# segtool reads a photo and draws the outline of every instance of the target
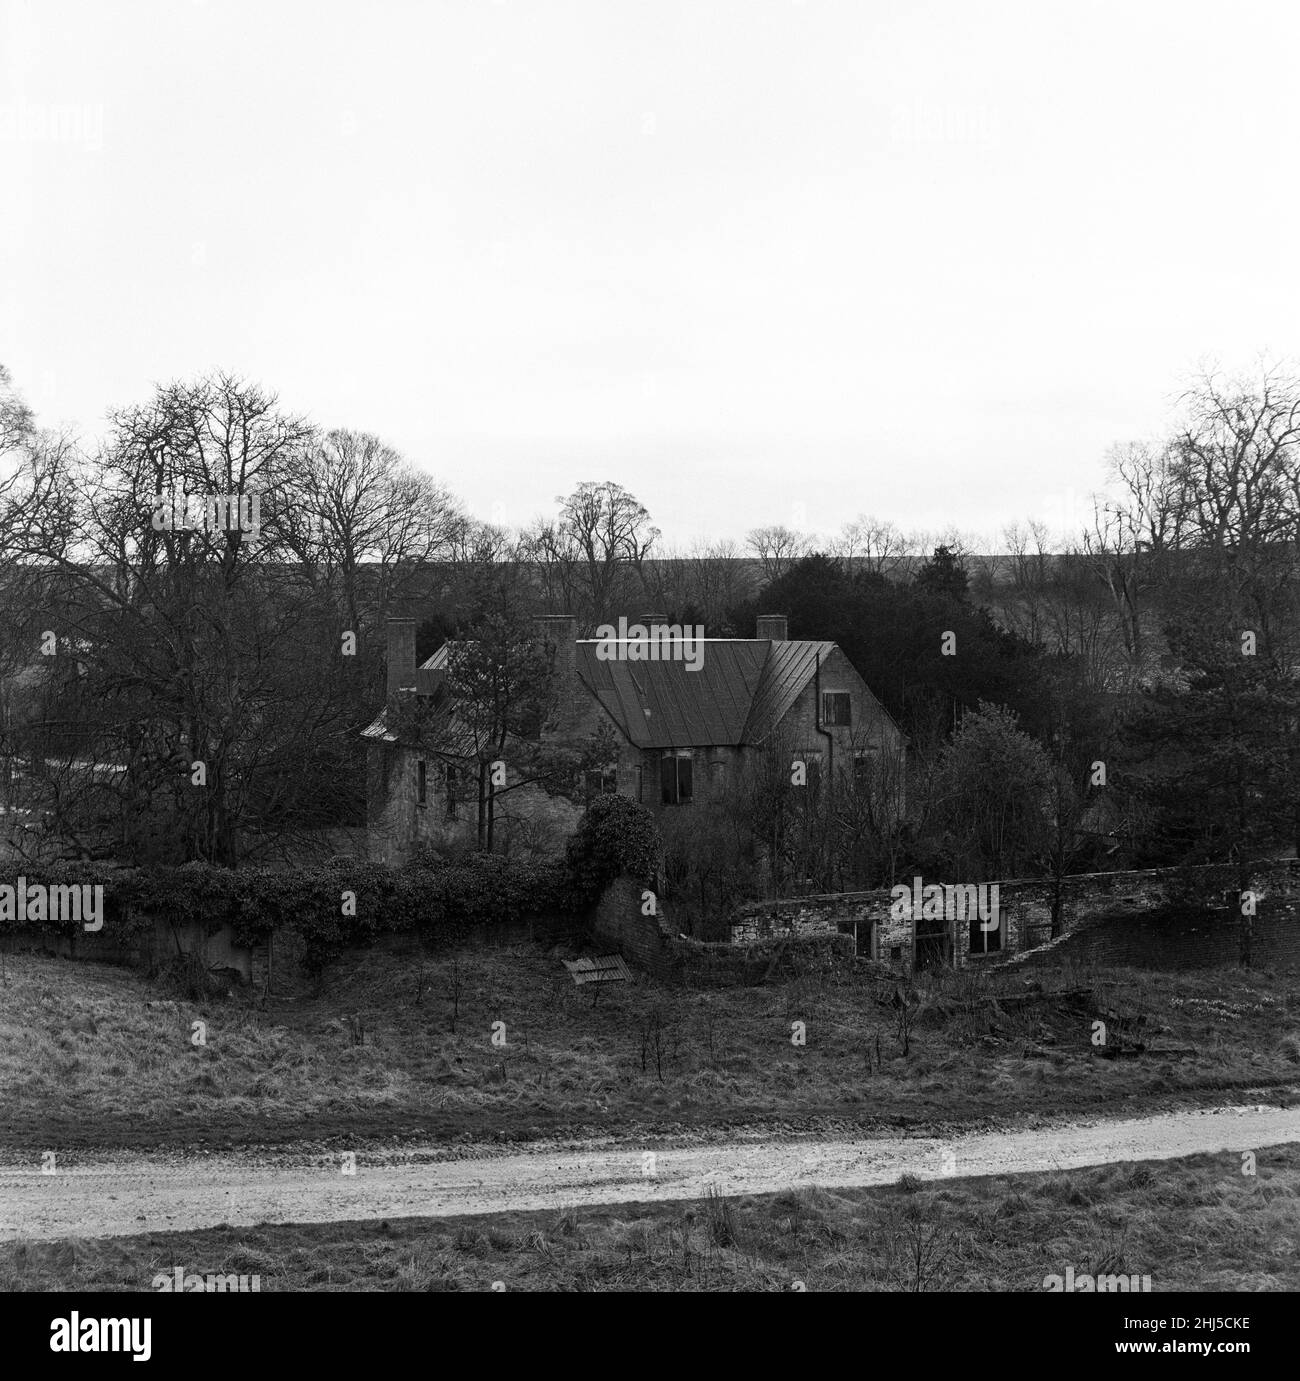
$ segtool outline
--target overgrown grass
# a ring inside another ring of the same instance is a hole
[[[157,1273],[259,1274],[262,1290],[373,1290],[460,1291],[492,1289],[562,1291],[911,1290],[1042,1291],[1047,1276],[1066,1272],[1150,1276],[1152,1290],[1300,1290],[1300,1147],[1261,1150],[1254,1177],[1243,1175],[1237,1154],[1126,1164],[1080,1171],[831,1193],[814,1187],[770,1195],[662,1205],[632,1205],[470,1218],[229,1228],[91,1241],[0,1245],[0,1290],[147,1289]]]
[[[1025,977],[950,974],[918,990],[906,1056],[880,974],[861,971],[845,980],[815,975],[764,988],[685,993],[640,980],[629,986],[576,989],[557,958],[524,948],[465,950],[430,961],[370,951],[334,967],[317,994],[260,1006],[251,996],[195,1001],[165,995],[129,971],[33,956],[8,956],[0,992],[0,1133],[12,1145],[135,1145],[172,1140],[415,1135],[482,1140],[628,1128],[838,1121],[869,1127],[1004,1122],[1030,1114],[1129,1112],[1168,1104],[1223,1101],[1232,1091],[1300,1083],[1300,1010],[1293,978],[1233,969],[1176,973],[1065,970]],[[1137,1058],[1105,1059],[1091,1041],[1098,1016],[1108,1022],[1111,1050],[1139,1038],[1149,1049]],[[792,1044],[796,1021],[805,1023],[806,1045]]]

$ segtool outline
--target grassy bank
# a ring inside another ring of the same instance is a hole
[[[179,1000],[128,971],[33,956],[8,956],[0,989],[0,1147],[124,1145],[349,1137],[355,1142],[405,1136],[483,1140],[586,1131],[766,1124],[805,1127],[819,1119],[869,1128],[996,1123],[1037,1115],[1127,1112],[1170,1104],[1227,1101],[1238,1091],[1300,1084],[1300,1008],[1293,979],[1235,969],[1167,974],[1128,970],[1037,973],[1042,993],[1023,978],[951,974],[924,993],[904,1042],[887,982],[862,969],[848,980],[806,977],[768,988],[675,992],[639,980],[631,986],[575,989],[557,958],[523,948],[470,950],[431,964],[372,951],[335,967],[317,993],[295,1000]],[[1096,1020],[1107,1021],[1107,1047],[1094,1045]],[[805,1045],[794,1045],[795,1022],[804,1022]]]

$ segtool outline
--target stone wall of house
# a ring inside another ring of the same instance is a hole
[[[836,647],[821,664],[818,676],[806,686],[782,721],[781,734],[794,755],[805,754],[820,756],[823,774],[851,767],[855,751],[900,752],[902,747],[902,734],[841,650]],[[821,694],[846,691],[850,697],[850,722],[848,726],[819,725],[819,690]]]
[[[448,765],[404,744],[370,743],[367,750],[368,802],[367,852],[370,860],[398,867],[409,860],[416,844],[426,842],[438,847],[474,847],[477,840],[477,780],[459,776],[453,806],[448,795]],[[564,797],[550,797],[538,786],[530,784],[509,792],[498,799],[494,826],[495,850],[508,855],[525,848],[557,854],[576,827],[582,808]],[[419,802],[419,761],[425,760],[425,801]],[[506,758],[507,783],[518,779]]]
[[[371,861],[394,864],[404,861],[417,836],[415,816],[416,784],[414,765],[415,755],[402,745],[372,740],[366,748],[368,853]]]
[[[659,781],[657,764],[652,775],[646,768],[650,755],[627,741],[608,712],[575,678],[573,684],[574,701],[563,721],[561,730],[555,734],[555,739],[573,748],[591,738],[603,728],[611,729],[616,747],[616,792],[655,809],[659,800]]]
[[[794,936],[856,932],[859,952],[909,970],[915,964],[914,926],[910,916],[894,919],[891,889],[768,900],[738,908],[729,927],[733,944],[743,945],[785,934]],[[1132,913],[1135,924],[1159,906],[1186,901],[1191,909],[1207,901],[1225,903],[1231,896],[1232,908],[1224,913],[1224,925],[1234,938],[1238,934],[1237,890],[1230,883],[1230,875],[1220,868],[1131,871],[1069,876],[1062,883],[1062,924],[1067,937],[1103,917],[1118,917],[1116,935],[1124,935],[1125,913]],[[1053,883],[1050,879],[1013,879],[998,883],[1002,950],[986,954],[971,951],[972,929],[978,931],[978,923],[948,922],[950,953],[953,963],[998,963],[1047,943],[1050,938]],[[1257,917],[1257,953],[1290,953],[1295,942],[1283,919],[1300,901],[1300,860],[1283,860],[1261,865],[1253,873],[1252,885],[1262,906],[1268,906],[1269,924]],[[1079,954],[1112,942],[1116,963],[1132,962],[1123,956],[1140,951],[1153,932],[1139,928],[1130,931],[1131,941],[1115,949],[1113,941],[1077,940]],[[1204,938],[1195,922],[1188,922],[1182,940],[1184,962],[1195,961]],[[1216,938],[1213,948],[1216,954],[1228,941]]]
[[[663,803],[662,764],[666,750],[650,749],[636,751],[632,756],[632,774],[625,793],[646,806],[657,816],[717,804],[725,798],[729,786],[734,786],[743,767],[743,750],[733,745],[691,749],[692,771],[692,800],[690,804]],[[625,790],[620,776],[620,791]],[[640,775],[635,774],[639,765]]]

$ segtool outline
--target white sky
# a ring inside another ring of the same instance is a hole
[[[1111,442],[1157,431],[1196,360],[1300,355],[1295,153],[1300,144],[1300,5],[1277,3],[940,3],[810,0],[361,3],[218,0],[0,0],[0,357],[43,420],[100,435],[107,408],[147,399],[152,383],[223,366],[258,380],[322,423],[374,430],[445,480],[483,517],[524,522],[583,479],[614,479],[633,490],[676,544],[778,522],[824,532],[864,509],[908,527],[993,533],[1013,518],[1081,521]]]

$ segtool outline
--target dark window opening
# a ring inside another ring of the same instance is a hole
[[[457,768],[449,765],[446,769],[446,819],[456,819],[459,796],[459,773]]]
[[[952,962],[953,930],[949,921],[942,917],[913,916],[913,968],[918,971],[933,968],[950,967]]]
[[[822,694],[822,720],[824,725],[830,727],[842,727],[851,725],[851,695],[847,692],[828,691]]]
[[[425,806],[427,801],[427,769],[425,760],[417,760],[417,806]]]
[[[689,755],[680,756],[670,751],[661,759],[661,796],[663,805],[677,805],[691,803],[693,792],[693,761]]]
[[[1003,927],[1003,920],[1000,912],[995,912],[990,918],[988,924],[993,928],[985,930],[977,909],[976,914],[970,917],[969,932],[969,949],[972,954],[994,953],[1002,951]]]

